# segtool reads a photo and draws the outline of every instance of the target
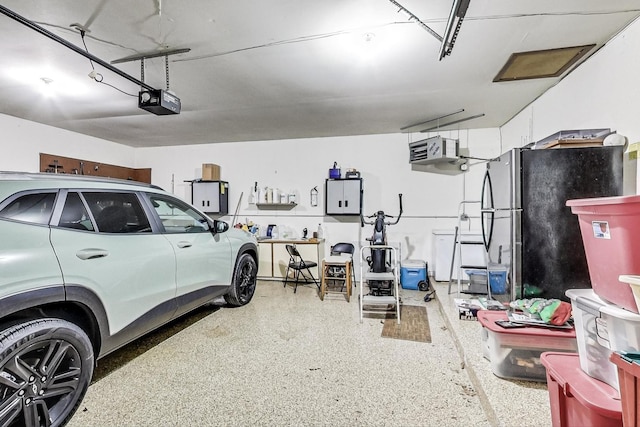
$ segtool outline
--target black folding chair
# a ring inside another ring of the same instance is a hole
[[[320,286],[310,270],[310,268],[317,267],[318,263],[311,261],[305,261],[300,254],[294,245],[287,244],[286,249],[290,256],[290,259],[287,267],[287,271],[285,277],[284,287],[286,287],[289,279],[289,273],[291,270],[295,271],[294,277],[295,281],[294,293],[296,292],[299,281],[300,283],[300,278],[304,279],[303,283],[310,283],[309,278],[313,281],[320,290]],[[305,269],[308,274],[305,274]]]

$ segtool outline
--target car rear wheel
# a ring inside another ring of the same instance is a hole
[[[241,306],[247,304],[252,298],[254,294],[256,285],[257,267],[255,260],[251,255],[245,253],[241,255],[237,262],[231,287],[229,291],[225,296],[225,299],[227,303],[233,306]]]
[[[76,410],[85,394],[92,376],[94,363],[94,354],[90,340],[82,329],[72,323],[59,319],[40,319],[18,324],[0,332],[0,426],[60,426],[66,424]]]

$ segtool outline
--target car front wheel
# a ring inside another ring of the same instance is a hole
[[[93,373],[94,355],[91,343],[85,332],[77,326],[64,320],[48,318],[31,321],[12,326],[0,333],[0,426],[61,426],[67,423],[79,405],[89,385]]]
[[[234,306],[241,306],[247,304],[252,298],[255,291],[256,284],[257,268],[256,262],[252,256],[246,253],[241,255],[237,262],[232,283],[229,292],[225,295],[225,299],[228,304]]]

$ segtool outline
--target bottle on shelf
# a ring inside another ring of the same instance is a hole
[[[317,234],[317,238],[319,239],[323,239],[324,238],[324,234],[323,229],[321,224],[318,224]]]

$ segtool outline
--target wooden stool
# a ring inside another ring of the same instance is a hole
[[[351,257],[343,256],[330,256],[323,259],[321,271],[322,275],[320,291],[320,298],[322,301],[327,293],[344,293],[342,290],[338,292],[330,291],[328,289],[327,282],[332,280],[335,285],[335,281],[342,282],[342,288],[346,288],[346,296],[347,302],[350,302],[352,287],[352,261]]]

